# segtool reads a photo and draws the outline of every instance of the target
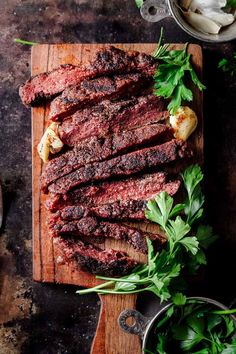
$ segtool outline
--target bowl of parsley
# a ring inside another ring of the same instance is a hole
[[[143,354],[183,354],[236,354],[236,319],[234,316],[235,310],[231,310],[222,304],[214,300],[203,297],[191,297],[187,298],[181,294],[176,294],[172,302],[164,305],[162,307],[153,318],[147,318],[142,315],[136,310],[126,310],[122,312],[119,319],[119,323],[122,329],[126,332],[139,335],[142,340],[142,346]],[[130,326],[127,322],[127,319],[131,317],[133,322]]]

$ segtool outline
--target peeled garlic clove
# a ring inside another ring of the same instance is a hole
[[[214,34],[218,34],[220,30],[221,26],[207,17],[204,16],[200,14],[196,13],[189,11],[191,12],[183,12],[183,14],[187,22],[195,29],[204,33]]]
[[[216,22],[222,26],[227,26],[233,23],[234,21],[234,16],[231,14],[223,12],[225,11],[219,10],[205,10],[201,13],[205,16],[209,18],[215,22]]]
[[[198,122],[198,121],[197,117],[195,113],[191,108],[187,106],[183,106],[178,109],[175,114],[170,116],[170,120],[169,121],[174,131],[174,135],[176,139],[180,139],[181,140],[186,141],[191,134],[193,133],[197,126]]]
[[[189,10],[194,12],[197,10],[204,11],[202,10],[209,9],[220,9],[226,6],[227,0],[193,0],[191,3]]]

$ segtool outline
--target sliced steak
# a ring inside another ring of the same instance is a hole
[[[167,183],[166,173],[161,172],[151,174],[147,174],[137,177],[110,182],[104,182],[97,185],[78,188],[64,195],[50,196],[46,206],[53,212],[68,205],[73,205],[84,204],[92,207],[116,202],[116,201],[139,200],[149,200],[162,191],[166,191],[168,194],[173,195],[177,192],[180,186],[180,181],[177,180]]]
[[[74,146],[83,139],[93,136],[101,136],[126,130],[127,131],[142,126],[158,122],[168,118],[169,114],[166,109],[164,100],[156,96],[150,94],[146,96],[134,97],[129,100],[124,100],[116,102],[107,101],[103,101],[97,105],[78,111],[73,115],[65,120],[63,122],[59,130],[60,138],[64,143],[70,146]]]
[[[142,221],[146,221],[145,215],[145,211],[147,207],[147,201],[143,200],[129,200],[125,201],[119,201],[112,203],[101,205],[94,208],[93,209],[94,214],[98,217],[103,219],[116,220],[121,220]]]
[[[152,142],[156,144],[162,142],[164,138],[173,138],[172,130],[168,126],[159,124],[152,124],[154,125],[147,126],[124,132],[103,137],[94,137],[86,139],[73,148],[74,149],[65,153],[58,157],[48,162],[44,171],[41,177],[41,184],[42,190],[47,191],[48,184],[50,184],[59,178],[89,163],[98,161],[102,161],[129,151],[137,150],[141,146],[150,145]]]
[[[97,162],[89,164],[67,175],[60,178],[52,184],[48,188],[51,193],[58,194],[64,194],[73,188],[85,183],[101,180],[104,180],[108,178],[120,176],[127,176],[149,168],[159,166],[168,163],[177,159],[186,156],[186,144],[181,141],[174,139],[166,143],[157,146],[146,148],[102,162]]]
[[[128,97],[138,93],[151,82],[150,77],[144,74],[122,74],[109,77],[105,76],[89,80],[82,81],[80,85],[66,88],[61,95],[54,99],[51,103],[49,117],[52,120],[59,120],[74,113],[76,110],[84,108],[87,105],[93,105],[105,99],[118,99],[124,97]]]
[[[61,264],[62,263],[69,263],[73,260],[77,262],[80,267],[94,274],[108,276],[122,276],[128,274],[137,264],[132,258],[128,257],[125,252],[118,251],[111,249],[103,250],[90,244],[86,244],[79,240],[76,240],[72,238],[66,239],[59,237],[53,241],[57,243],[62,255],[57,261]]]
[[[128,200],[126,201],[119,201],[98,206],[94,207],[86,207],[81,205],[77,205],[67,206],[53,214],[51,221],[52,224],[56,222],[59,219],[69,221],[78,220],[85,216],[95,216],[101,219],[116,220],[141,221],[146,220],[145,217],[144,211],[146,208],[146,200]]]
[[[98,76],[107,75],[113,73],[125,73],[135,71],[140,71],[144,70],[151,76],[155,73],[156,64],[154,58],[143,53],[134,52],[132,53],[128,53],[112,46],[110,46],[97,52],[95,57],[90,64],[86,66],[76,66],[68,64],[59,66],[59,67],[49,72],[43,73],[32,77],[21,86],[19,92],[23,103],[28,106],[29,105],[33,106],[38,105],[46,100],[54,97],[59,94],[68,87],[78,85],[84,80]]]
[[[78,220],[67,221],[59,219],[54,225],[54,219],[51,223],[51,228],[53,236],[60,236],[72,235],[81,237],[104,238],[113,238],[117,240],[125,241],[132,245],[136,250],[143,253],[147,253],[147,245],[146,238],[148,237],[151,239],[156,241],[159,247],[160,247],[164,244],[166,240],[163,236],[142,231],[132,227],[121,224],[108,222],[109,221],[102,221],[95,217],[89,216],[85,216]]]

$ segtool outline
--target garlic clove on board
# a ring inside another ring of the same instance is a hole
[[[43,162],[47,162],[49,157],[49,153],[55,154],[59,152],[62,148],[64,144],[63,144],[58,135],[58,123],[53,122],[48,128],[47,128],[43,135],[40,142],[37,147],[38,153]]]
[[[169,122],[174,131],[174,135],[176,139],[180,139],[181,140],[186,141],[189,137],[195,130],[197,126],[198,122],[198,120],[196,114],[190,107],[186,106],[181,106],[176,112],[175,114],[170,116]]]
[[[190,12],[184,12],[183,10],[183,15],[188,23],[195,29],[204,33],[214,34],[218,34],[222,26],[207,17],[197,13],[189,11]]]

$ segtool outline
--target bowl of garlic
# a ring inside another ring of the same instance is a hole
[[[210,42],[224,42],[236,39],[236,0],[167,0],[169,9],[172,15],[183,30],[187,32],[190,35],[200,40]]]

